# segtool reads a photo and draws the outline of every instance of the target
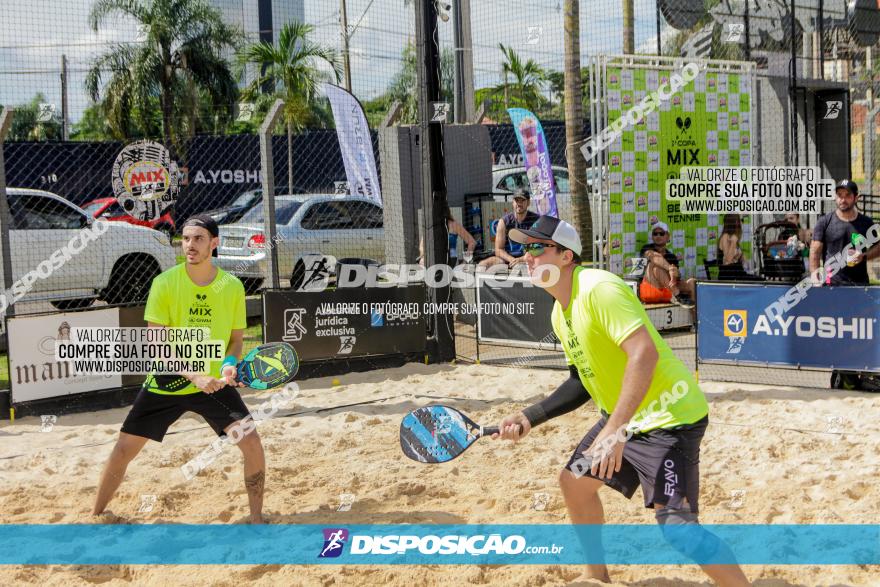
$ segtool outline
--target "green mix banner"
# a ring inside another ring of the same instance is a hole
[[[691,64],[678,68],[633,61],[623,64],[612,61],[605,64],[600,92],[604,97],[605,125],[623,130],[613,136],[603,154],[606,167],[608,220],[606,257],[610,272],[624,273],[625,260],[638,256],[642,247],[650,241],[651,226],[658,221],[667,223],[672,234],[668,248],[678,257],[684,276],[703,276],[703,261],[716,259],[719,238],[723,225],[723,214],[683,214],[677,201],[666,201],[666,179],[678,179],[682,166],[747,166],[752,164],[751,74],[741,67],[730,67],[723,70]],[[742,218],[742,246],[744,259],[751,259],[752,225],[748,216]],[[629,112],[638,106],[639,116]]]

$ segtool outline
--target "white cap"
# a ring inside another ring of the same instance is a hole
[[[657,228],[661,228],[664,232],[668,234],[669,232],[669,228],[667,224],[661,221],[652,225],[652,226],[649,232],[653,232],[653,230]]]
[[[580,255],[582,251],[582,246],[578,233],[571,224],[548,215],[543,215],[528,229],[513,229],[509,231],[509,238],[515,242],[526,243],[529,237],[544,239],[548,239]]]

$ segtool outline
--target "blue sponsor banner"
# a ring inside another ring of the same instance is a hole
[[[740,285],[699,283],[697,292],[698,354],[699,361],[719,361],[861,371],[880,371],[880,287],[816,287],[798,290],[785,285]]]
[[[531,111],[521,108],[509,108],[508,110],[524,160],[525,168],[530,187],[531,199],[538,214],[558,217],[555,180],[553,175],[549,150],[547,145],[544,131],[540,121]]]
[[[700,526],[616,525],[594,526],[552,525],[359,525],[337,526],[309,525],[0,525],[0,543],[11,546],[0,550],[0,564],[449,564],[575,564],[594,563],[621,564],[817,564],[880,564],[880,525],[712,525]]]

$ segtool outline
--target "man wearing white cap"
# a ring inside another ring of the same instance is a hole
[[[685,307],[693,307],[695,296],[695,280],[691,278],[684,281],[680,280],[679,262],[677,256],[666,248],[670,238],[670,232],[667,224],[663,222],[656,222],[651,229],[651,242],[642,247],[640,255],[648,260],[644,278],[640,285],[639,296],[644,303],[663,303],[672,302]],[[680,295],[682,293],[686,294],[687,298]]]
[[[621,278],[606,271],[581,267],[577,261],[583,247],[573,226],[552,216],[541,216],[530,229],[511,229],[509,238],[524,244],[526,263],[533,282],[556,298],[551,318],[555,335],[561,341],[571,374],[554,393],[537,403],[502,419],[495,437],[518,441],[537,425],[578,408],[592,398],[602,415],[586,434],[558,478],[572,524],[601,525],[605,518],[598,492],[605,485],[629,498],[641,487],[646,507],[653,510],[666,540],[701,566],[721,586],[750,585],[727,546],[697,523],[700,444],[708,425],[708,404],[691,373],[675,355],[651,323],[642,304]],[[590,578],[609,582],[607,567],[592,560],[588,566]],[[585,553],[595,556],[602,553],[602,544],[585,544]]]

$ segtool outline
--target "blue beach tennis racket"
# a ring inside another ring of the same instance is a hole
[[[399,435],[401,448],[408,458],[422,463],[442,463],[450,461],[458,457],[480,438],[500,432],[498,427],[482,427],[454,408],[438,405],[419,408],[406,415],[401,422]]]
[[[297,353],[290,344],[283,342],[274,342],[261,345],[251,350],[241,361],[238,365],[236,379],[246,386],[259,390],[271,389],[282,385],[292,380],[298,371],[299,365],[299,359]]]

